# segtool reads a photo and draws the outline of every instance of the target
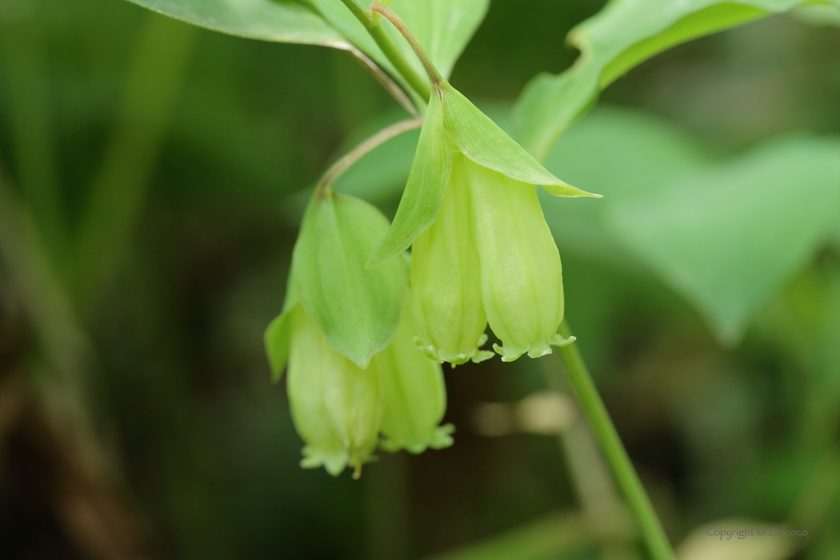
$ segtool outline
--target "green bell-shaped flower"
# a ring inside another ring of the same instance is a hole
[[[349,465],[354,468],[354,478],[360,475],[362,465],[372,459],[372,454],[377,445],[384,403],[379,376],[375,368],[362,369],[330,346],[324,334],[300,303],[291,308],[289,319],[290,329],[288,364],[288,392],[294,424],[299,434],[306,443],[301,464],[305,468],[323,467],[335,477]]]
[[[452,169],[437,218],[433,224],[414,241],[412,253],[411,282],[414,299],[414,316],[418,326],[417,345],[438,362],[448,362],[454,365],[462,364],[470,360],[477,363],[492,356],[491,352],[478,350],[487,339],[485,332],[487,321],[481,295],[481,266],[474,238],[474,229],[465,159],[459,153],[453,157]]]
[[[425,355],[413,344],[416,330],[412,316],[411,293],[407,290],[398,329],[391,343],[386,349],[374,356],[370,366],[379,372],[384,399],[384,410],[381,427],[384,437],[380,447],[391,452],[405,449],[412,453],[422,453],[426,448],[440,449],[452,445],[451,433],[455,428],[451,425],[439,426],[446,409],[446,390],[440,365]]]
[[[366,270],[364,263],[375,243],[388,229],[388,220],[375,208],[362,200],[334,194],[330,188],[317,189],[306,211],[295,248],[283,312],[269,325],[264,338],[274,377],[277,381],[288,361],[288,390],[294,424],[305,443],[302,467],[324,466],[329,473],[337,475],[348,465],[353,466],[357,477],[363,463],[371,460],[380,432],[384,401],[378,368],[371,363],[376,354],[389,345],[396,331],[408,282],[406,263],[397,259],[378,270]]]
[[[556,333],[564,314],[562,271],[559,253],[542,213],[536,191],[533,185],[514,180],[505,175],[468,161],[466,165],[475,227],[475,237],[481,264],[481,294],[488,320],[494,333],[504,345],[494,347],[504,361],[512,361],[527,352],[530,357],[535,358],[551,353],[550,345],[565,343]]]
[[[484,341],[475,337],[484,314],[503,345],[494,347],[508,362],[527,352],[532,358],[551,353],[551,346],[568,342],[556,334],[563,317],[562,275],[559,254],[542,212],[534,187],[540,185],[551,194],[564,197],[597,196],[571,186],[556,178],[441,77],[434,80],[431,96],[409,178],[393,224],[367,264],[374,267],[414,245],[411,278],[419,302],[416,307],[421,343],[434,358],[456,364],[485,356],[476,349]],[[480,293],[483,311],[474,303]]]

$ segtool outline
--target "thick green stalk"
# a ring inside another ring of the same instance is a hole
[[[425,100],[429,99],[431,92],[430,86],[427,82],[410,64],[396,47],[380,25],[379,18],[375,21],[369,13],[355,0],[341,0],[366,29],[388,59],[414,90]]]
[[[576,344],[572,344],[558,349],[564,363],[570,380],[579,402],[591,425],[596,439],[604,454],[605,458],[628,505],[638,524],[642,536],[653,560],[674,560],[675,556],[658,518],[612,422]],[[557,332],[566,339],[573,335],[565,320]]]

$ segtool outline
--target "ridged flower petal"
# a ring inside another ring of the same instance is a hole
[[[417,344],[431,357],[439,362],[462,364],[470,360],[480,361],[493,354],[479,351],[478,347],[487,339],[484,333],[487,323],[482,304],[479,254],[474,240],[469,188],[465,169],[466,159],[459,152],[453,155],[452,169],[437,218],[433,224],[415,240],[412,251],[411,282],[414,299],[414,316],[417,323]]]
[[[440,449],[452,444],[451,434],[454,429],[451,425],[439,426],[446,409],[446,391],[441,366],[416,347],[413,341],[416,332],[411,310],[411,297],[407,290],[398,330],[390,346],[372,358],[371,366],[379,371],[384,399],[384,410],[381,429],[384,437],[380,447],[391,452],[405,449],[413,453],[422,453],[426,448]]]
[[[306,443],[301,467],[310,468],[322,466],[333,476],[339,475],[348,464],[355,469],[354,476],[358,477],[363,463],[370,461],[377,444],[383,409],[383,401],[379,377],[374,368],[362,369],[331,347],[322,331],[299,303],[290,312],[290,341],[288,367],[288,391],[295,428]]]
[[[495,347],[505,361],[512,361],[527,352],[530,357],[538,357],[552,352],[550,344],[559,342],[556,333],[563,317],[564,307],[561,263],[558,250],[544,218],[534,185],[521,182],[467,160],[465,168],[469,184],[475,228],[475,237],[481,263],[481,289],[484,308],[491,328],[503,344]]]

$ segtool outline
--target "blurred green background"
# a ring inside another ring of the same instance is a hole
[[[271,385],[262,346],[262,330],[281,308],[290,256],[307,190],[338,155],[383,125],[406,115],[349,54],[318,47],[264,43],[220,35],[167,19],[120,0],[1,0],[0,5],[0,557],[12,559],[136,558],[221,559],[621,559],[644,558],[603,464],[568,392],[557,357],[467,365],[447,372],[448,420],[457,426],[454,447],[417,456],[382,454],[359,481],[298,468],[301,444],[291,422],[284,385]],[[673,48],[636,68],[605,92],[598,107],[563,135],[546,162],[549,170],[580,188],[607,195],[604,200],[542,200],[564,261],[567,314],[615,423],[682,559],[840,559],[840,198],[840,28],[778,16]],[[603,1],[496,0],[453,73],[451,83],[506,127],[512,102],[529,79],[541,71],[562,72],[578,55],[562,41],[572,27],[601,10]],[[335,186],[394,212],[411,160],[417,132],[404,135],[374,151]],[[807,529],[808,537],[767,537],[717,542],[704,531],[745,527]]]

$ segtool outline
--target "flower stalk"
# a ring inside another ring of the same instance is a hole
[[[558,350],[580,404],[593,430],[594,435],[638,525],[640,532],[653,560],[675,560],[675,555],[647,494],[631,462],[593,381],[576,344],[570,344]],[[557,333],[567,339],[572,339],[572,334],[568,325],[564,320]]]
[[[332,186],[345,172],[366,155],[389,140],[405,132],[421,127],[423,123],[423,118],[414,118],[397,122],[381,130],[365,140],[340,158],[328,168],[318,183],[316,190],[322,193],[327,192]]]
[[[380,2],[374,2],[370,9],[372,13],[381,15],[387,19],[404,37],[422,64],[433,86],[439,85],[443,79],[413,34],[399,17],[391,10]]]
[[[342,2],[365,28],[388,59],[411,87],[422,99],[428,100],[431,94],[431,88],[421,75],[417,73],[396,47],[382,28],[378,21],[374,21],[373,14],[367,13],[357,0],[342,0]]]

